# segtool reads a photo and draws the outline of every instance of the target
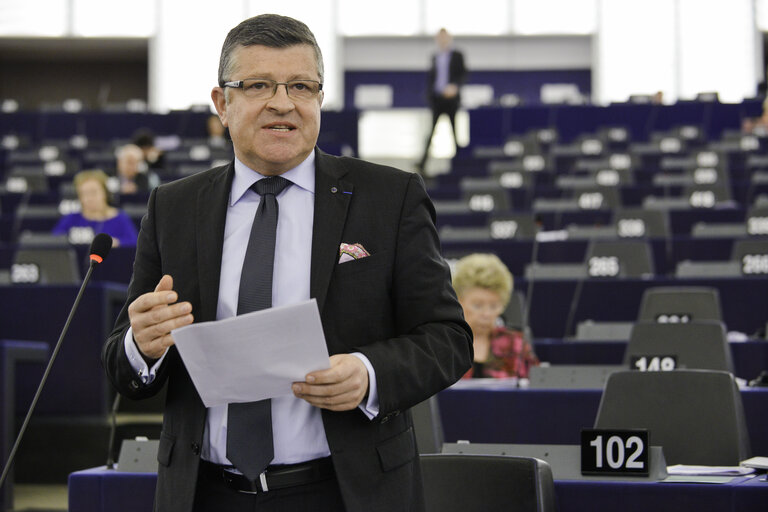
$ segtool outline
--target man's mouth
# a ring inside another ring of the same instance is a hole
[[[288,132],[296,129],[295,126],[286,124],[276,124],[272,125],[269,125],[265,127],[270,130],[284,132]]]

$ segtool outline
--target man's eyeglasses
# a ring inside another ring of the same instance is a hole
[[[237,88],[242,89],[246,97],[263,100],[270,99],[276,94],[278,86],[285,85],[289,98],[300,100],[309,100],[315,98],[322,89],[323,84],[314,80],[294,80],[286,82],[279,82],[268,79],[247,79],[235,81],[225,82],[222,87]]]

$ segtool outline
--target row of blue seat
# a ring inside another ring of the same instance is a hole
[[[688,125],[701,127],[706,140],[719,139],[726,129],[740,130],[742,119],[761,116],[762,100],[755,99],[736,104],[725,104],[717,102],[694,102],[681,101],[671,105],[616,104],[606,106],[583,105],[579,106],[526,106],[511,108],[494,107],[477,109],[470,112],[470,137],[474,144],[502,146],[510,135],[522,135],[533,129],[555,129],[561,142],[570,142],[587,133],[595,133],[604,127],[626,127],[631,141],[647,141],[651,132],[661,132]]]

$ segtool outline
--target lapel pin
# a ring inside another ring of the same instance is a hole
[[[334,193],[334,194],[338,192],[338,188],[334,186],[334,187],[331,188],[331,192]]]

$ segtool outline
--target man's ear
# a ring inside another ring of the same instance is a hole
[[[228,127],[227,120],[227,105],[225,92],[223,88],[219,87],[214,87],[211,92],[211,97],[221,122],[224,127]]]

